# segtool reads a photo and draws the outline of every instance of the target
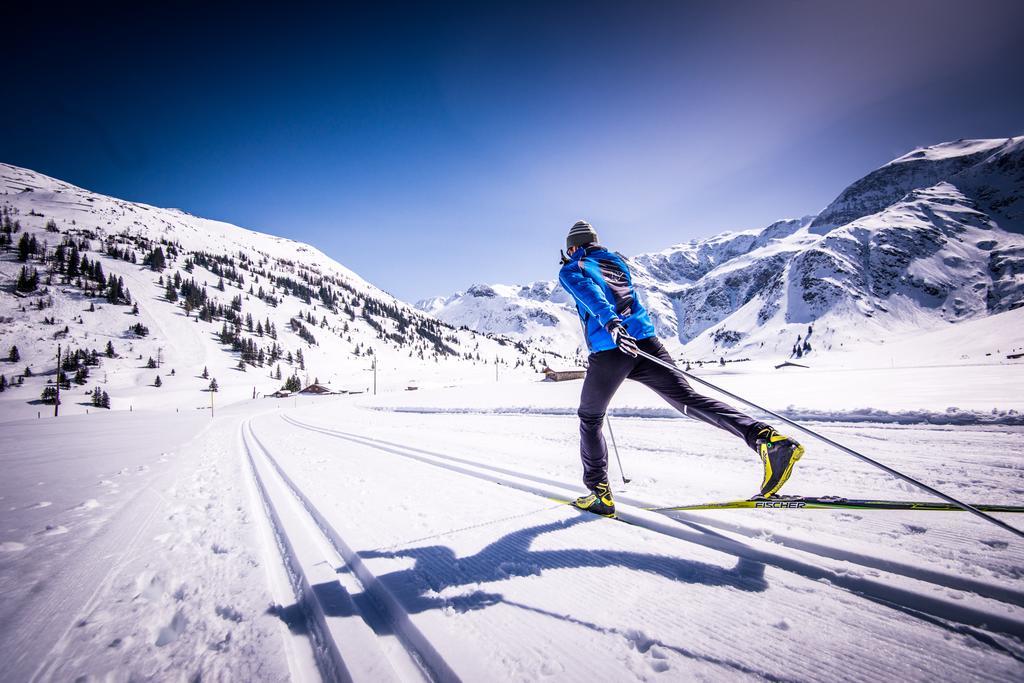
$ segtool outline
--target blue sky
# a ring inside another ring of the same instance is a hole
[[[592,221],[607,245],[628,254],[818,211],[855,178],[918,145],[965,137],[1000,137],[1024,133],[1024,89],[1020,88],[1024,2],[889,2],[559,3],[374,4],[373,9],[302,5],[257,12],[245,5],[80,8],[77,15],[27,7],[11,18],[4,40],[14,59],[0,113],[0,158],[114,196],[161,205],[312,243],[376,284],[407,301],[464,288],[475,282],[523,282],[553,277],[566,230],[579,217]]]

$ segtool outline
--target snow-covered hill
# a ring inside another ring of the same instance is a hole
[[[688,358],[782,357],[863,348],[893,337],[1008,310],[1024,303],[1024,137],[993,140],[962,140],[915,150],[856,180],[817,216],[779,221],[761,230],[727,233],[631,258],[636,280],[662,337],[677,341]],[[539,341],[567,352],[578,349],[581,340],[574,312],[556,280],[519,287],[478,285],[452,296],[420,302],[418,306],[443,319],[486,332]]]
[[[0,164],[0,346],[1,402],[6,417],[53,410],[39,401],[44,387],[55,378],[57,347],[85,354],[67,368],[68,379],[80,374],[62,399],[65,412],[90,410],[93,390],[107,391],[114,409],[178,406],[184,409],[211,405],[210,379],[219,383],[218,402],[273,392],[294,375],[303,387],[317,379],[336,390],[373,391],[375,376],[378,387],[395,389],[473,381],[492,381],[502,373],[533,373],[552,357],[518,343],[456,329],[390,296],[310,245],[167,209],[102,196],[23,168]]]
[[[538,281],[524,286],[492,285],[474,285],[464,292],[458,292],[448,297],[438,297],[417,302],[416,307],[429,314],[437,316],[452,325],[489,333],[512,336],[545,348],[554,348],[566,355],[576,355],[580,341],[579,323],[569,296],[555,281]]]

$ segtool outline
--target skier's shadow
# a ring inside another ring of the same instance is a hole
[[[576,517],[517,530],[486,546],[474,555],[458,558],[450,547],[436,545],[388,551],[365,551],[358,553],[362,559],[407,557],[415,560],[413,567],[380,575],[379,581],[411,615],[431,609],[447,608],[462,611],[484,608],[504,601],[502,595],[478,590],[462,595],[443,597],[437,595],[448,588],[492,583],[518,576],[541,576],[545,571],[584,568],[621,568],[648,573],[684,583],[731,587],[750,592],[761,592],[767,588],[764,563],[742,558],[731,568],[674,557],[610,549],[568,549],[532,550],[531,545],[541,535],[600,520],[595,516],[582,513]]]
[[[779,681],[771,674],[750,668],[742,663],[718,658],[625,631],[505,598],[501,594],[479,590],[443,598],[439,593],[453,587],[481,585],[523,576],[542,576],[545,571],[584,568],[620,568],[647,573],[683,583],[730,587],[749,592],[761,592],[767,589],[764,563],[740,557],[733,568],[666,556],[608,549],[571,549],[531,550],[534,540],[545,534],[600,520],[594,515],[582,513],[576,517],[521,529],[505,535],[472,555],[459,558],[450,547],[436,545],[393,550],[362,551],[358,554],[361,560],[380,558],[413,558],[413,566],[381,575],[376,579],[408,615],[435,609],[449,609],[461,612],[480,609],[499,604],[566,621],[602,634],[615,634],[631,640],[643,652],[656,645],[687,657],[716,664],[739,672]],[[326,582],[310,587],[328,616],[361,617],[378,636],[394,634],[394,620],[401,614],[382,614],[380,601],[366,591],[349,595],[339,582]],[[308,616],[302,605],[276,606],[267,611],[281,618],[294,633],[308,633]],[[345,565],[337,571],[344,574],[351,570]],[[606,600],[605,596],[596,594],[595,599]]]

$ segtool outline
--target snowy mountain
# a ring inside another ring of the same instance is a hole
[[[464,292],[457,292],[447,298],[438,297],[417,302],[416,307],[429,314],[437,316],[452,325],[489,333],[506,335],[520,339],[543,348],[554,348],[566,355],[576,355],[580,341],[579,323],[569,296],[555,281],[538,281],[524,286],[492,285],[474,285]]]
[[[162,208],[102,196],[22,168],[0,164],[0,348],[4,360],[1,405],[24,412],[53,411],[39,403],[43,389],[54,379],[58,343],[73,356],[64,367],[70,381],[65,410],[78,413],[92,406],[93,391],[107,392],[114,408],[210,406],[209,382],[216,378],[220,395],[232,400],[275,391],[292,378],[292,388],[318,380],[336,390],[372,391],[375,384],[388,388],[493,380],[498,372],[535,373],[550,356],[514,342],[457,329],[403,303],[309,245]]]
[[[961,140],[918,149],[898,158],[851,184],[818,215],[776,222],[761,230],[727,233],[631,258],[636,282],[662,337],[677,341],[683,353],[691,358],[746,357],[761,354],[786,356],[852,349],[951,323],[1008,310],[1024,303],[1024,137],[994,140]],[[417,306],[444,320],[483,332],[507,334],[571,352],[579,351],[580,337],[574,309],[554,279],[521,287],[477,285],[451,296],[420,302]]]

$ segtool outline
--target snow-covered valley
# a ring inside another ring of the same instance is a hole
[[[730,435],[675,413],[643,386],[626,382],[608,411],[624,473],[611,461],[620,521],[579,513],[562,502],[581,493],[577,410],[581,381],[542,382],[541,367],[572,365],[581,332],[562,290],[543,282],[524,288],[481,285],[472,295],[413,309],[307,245],[184,214],[98,195],[24,169],[0,165],[0,220],[11,227],[0,257],[0,367],[5,389],[0,395],[0,648],[5,680],[487,680],[530,681],[584,677],[618,680],[1017,680],[1024,677],[1024,550],[1018,537],[965,512],[779,509],[656,511],[651,508],[748,498],[762,480],[759,458]],[[1024,313],[1019,255],[1020,138],[994,143],[946,144],[855,185],[822,214],[632,259],[654,311],[697,376],[789,417],[969,503],[1024,506]],[[807,451],[782,493],[907,501],[935,499],[808,436]],[[318,382],[344,394],[269,396],[293,377],[300,388]],[[60,417],[43,394],[56,383],[58,343],[64,351]],[[806,292],[831,297],[812,321]],[[765,285],[744,303],[736,278]],[[785,281],[760,275],[784,260]],[[812,349],[790,358],[797,336]],[[1020,529],[1022,514],[996,513]],[[780,305],[761,325],[760,311]]]
[[[963,680],[1013,680],[1024,674],[1024,559],[1018,539],[965,513],[798,510],[736,510],[658,514],[644,508],[747,497],[761,478],[757,458],[726,435],[694,421],[612,412],[628,486],[612,471],[623,523],[584,515],[559,502],[580,490],[574,406],[580,383],[511,383],[420,392],[240,402],[210,418],[143,411],[7,422],[3,429],[4,530],[0,569],[5,598],[3,650],[11,680],[172,678],[177,679],[527,680],[613,673],[616,680],[734,679],[805,680],[950,677]],[[977,503],[1020,504],[1024,491],[1021,426],[818,422],[812,427],[925,481]],[[786,491],[903,500],[922,499],[911,487],[813,440]],[[653,408],[659,399],[631,388],[615,404]],[[736,390],[742,375],[715,376],[715,381]],[[525,404],[561,409],[532,413]],[[750,392],[767,384],[748,377]],[[916,407],[936,408],[937,397]]]

